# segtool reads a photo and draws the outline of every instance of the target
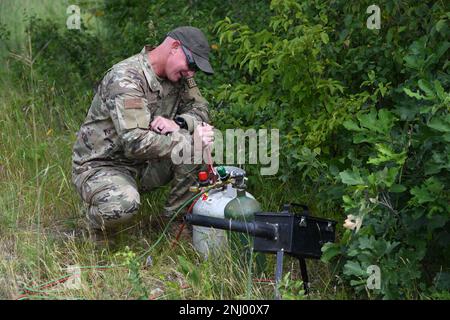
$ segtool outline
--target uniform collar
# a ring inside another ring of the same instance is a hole
[[[159,94],[162,95],[163,89],[159,78],[155,73],[152,68],[148,60],[148,52],[152,50],[153,48],[148,45],[145,45],[139,55],[139,61],[144,72],[144,74],[150,87],[152,91],[159,91]]]

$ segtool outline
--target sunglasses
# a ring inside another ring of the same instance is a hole
[[[198,68],[191,53],[189,49],[188,49],[182,45],[181,46],[181,47],[186,57],[188,64],[188,68],[192,71],[197,71],[198,69]]]

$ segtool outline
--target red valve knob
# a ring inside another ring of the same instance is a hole
[[[199,172],[198,177],[200,182],[206,182],[208,179],[208,173],[204,171],[200,171],[202,172]]]

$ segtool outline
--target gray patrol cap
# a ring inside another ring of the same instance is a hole
[[[192,53],[195,63],[199,69],[209,75],[213,74],[214,72],[209,61],[209,56],[210,48],[207,40],[205,36],[201,30],[197,28],[189,26],[182,26],[184,27],[179,27],[169,32],[167,36],[180,41],[182,45],[189,49]]]

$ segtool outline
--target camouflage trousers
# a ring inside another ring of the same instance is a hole
[[[188,190],[194,183],[198,172],[202,169],[202,165],[194,164],[185,164],[175,165],[169,160],[160,160],[150,161],[142,168],[138,169],[126,167],[118,167],[108,166],[92,168],[91,171],[72,178],[76,188],[87,208],[87,218],[89,226],[94,229],[108,230],[129,223],[138,211],[141,204],[140,197],[140,192],[149,192],[172,181],[171,189],[162,214],[168,217],[174,214],[181,204],[194,195]]]

